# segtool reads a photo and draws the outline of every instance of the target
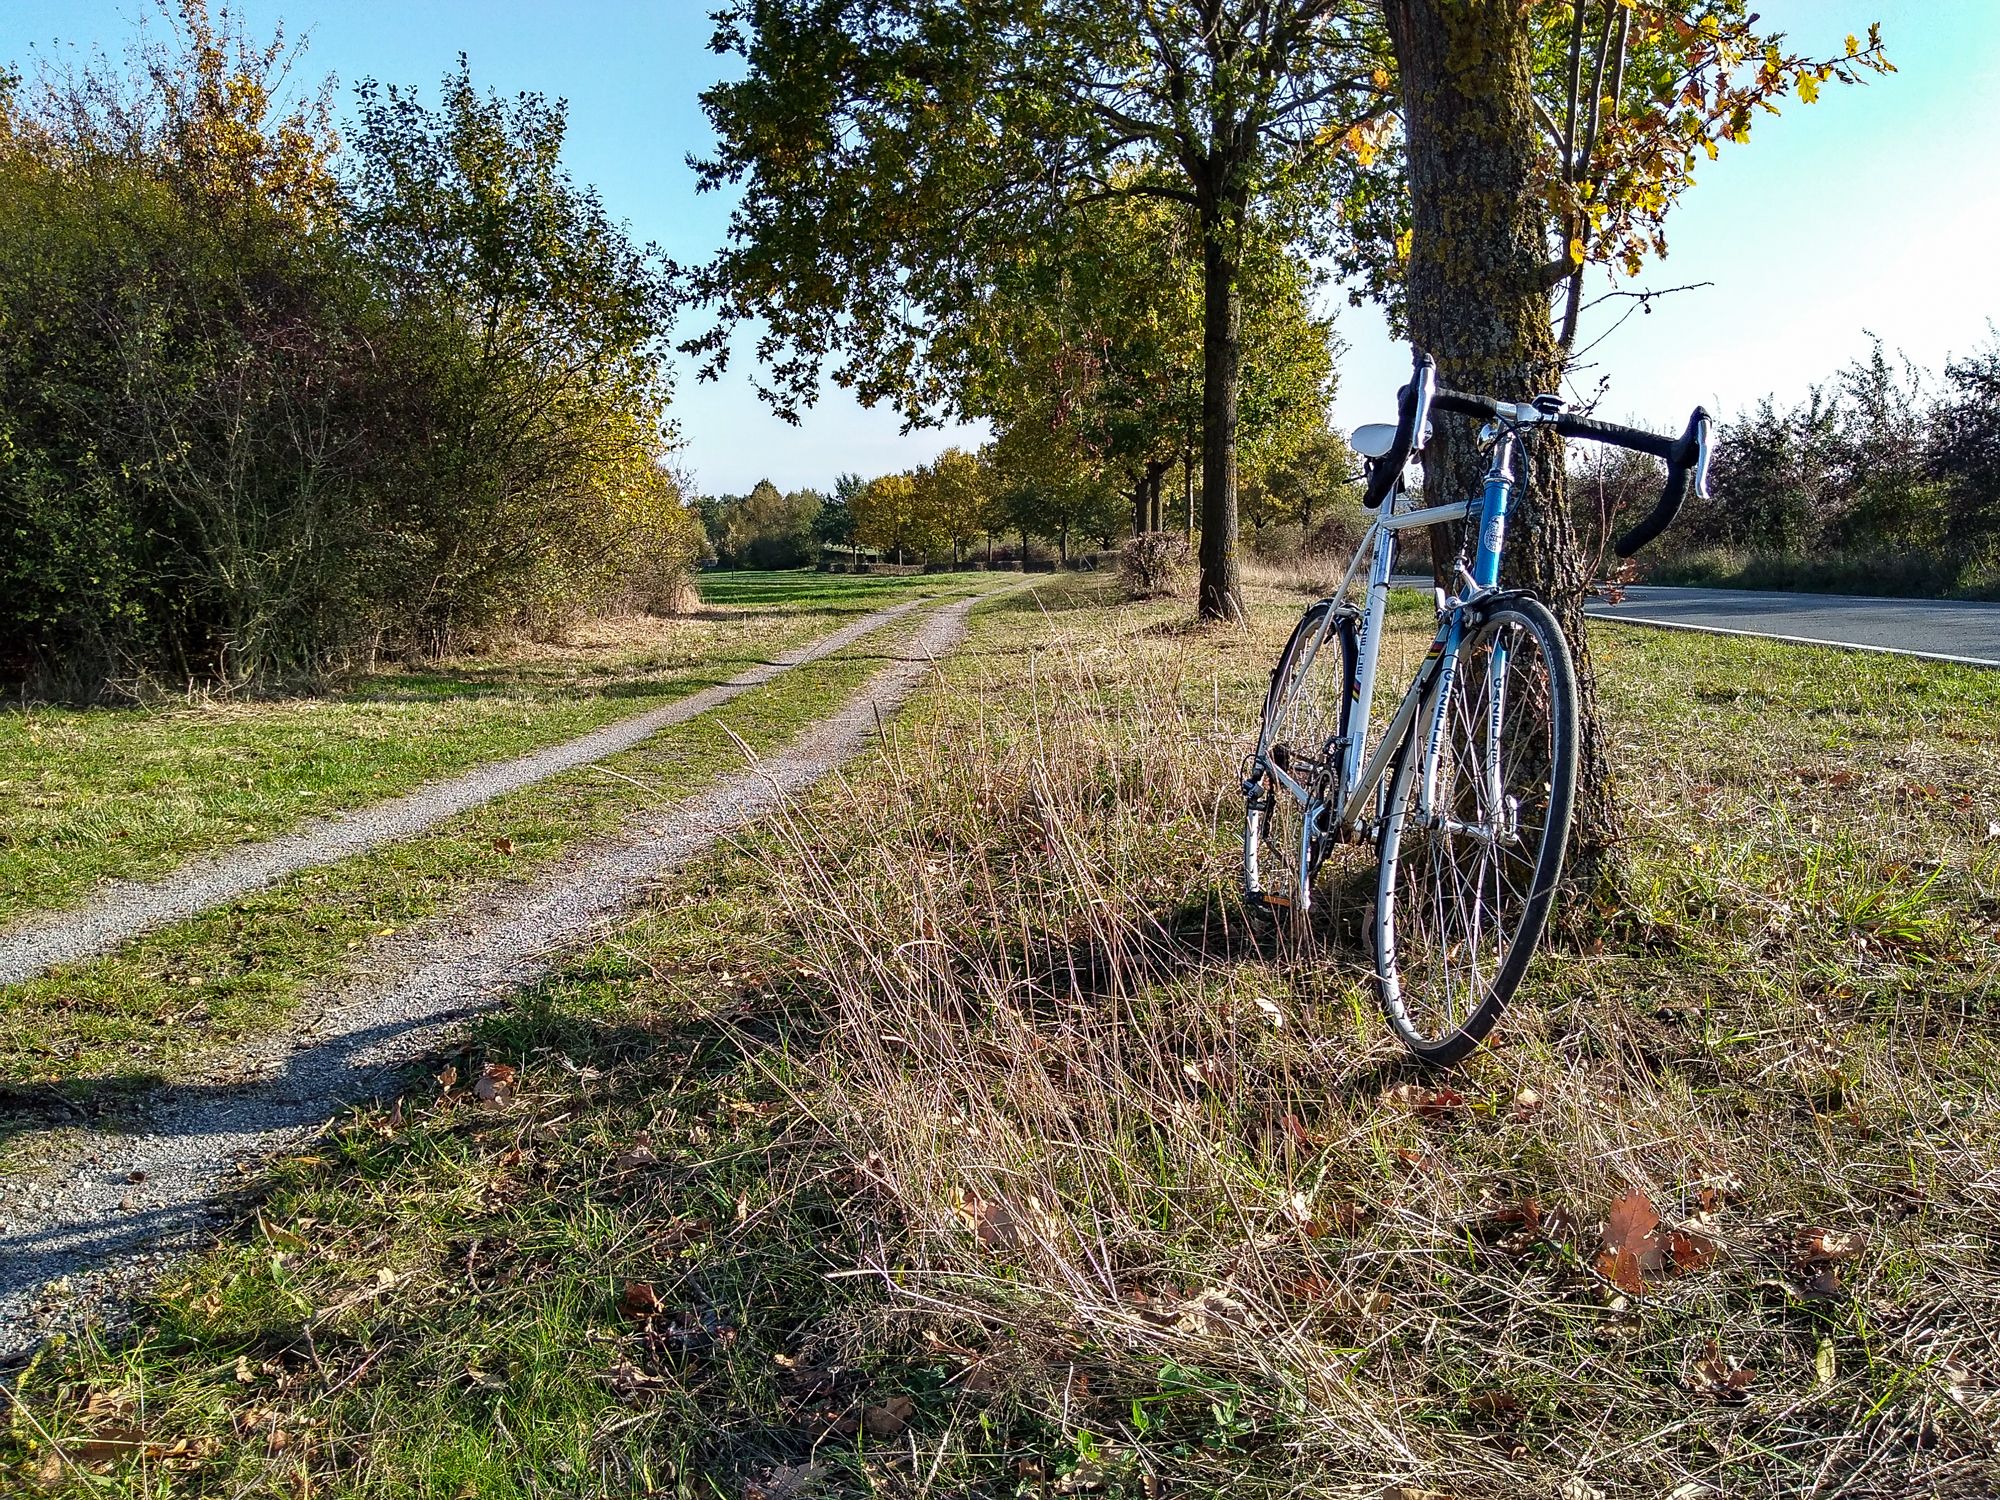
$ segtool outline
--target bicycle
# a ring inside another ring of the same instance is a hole
[[[1572,653],[1554,617],[1540,598],[1499,584],[1521,440],[1536,428],[1622,447],[1666,460],[1666,485],[1653,511],[1615,543],[1618,557],[1629,557],[1671,525],[1690,487],[1706,498],[1711,419],[1697,406],[1678,440],[1569,413],[1555,395],[1518,403],[1439,389],[1433,359],[1413,350],[1413,379],[1399,394],[1398,421],[1359,428],[1352,443],[1368,465],[1364,505],[1374,515],[1337,589],[1307,608],[1273,668],[1257,744],[1244,769],[1243,873],[1246,898],[1302,931],[1310,919],[1315,878],[1334,845],[1376,843],[1379,858],[1372,917],[1365,917],[1379,999],[1393,1029],[1417,1057],[1440,1066],[1458,1062],[1484,1040],[1520,983],[1546,925],[1561,874],[1575,797],[1578,711]],[[1478,541],[1469,561],[1461,544],[1427,655],[1371,752],[1366,754],[1386,605],[1399,535],[1476,517]],[[1405,467],[1428,440],[1433,413],[1478,419],[1487,465],[1479,499],[1413,507],[1402,480]],[[1368,562],[1363,603],[1347,597]]]

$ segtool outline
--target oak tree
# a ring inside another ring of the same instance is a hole
[[[1516,400],[1559,388],[1577,338],[1586,266],[1608,264],[1633,275],[1666,249],[1662,223],[1704,159],[1748,138],[1754,118],[1793,92],[1809,103],[1827,80],[1850,82],[1887,66],[1877,29],[1821,58],[1791,50],[1783,33],[1765,31],[1739,0],[1381,0],[1395,56],[1401,132],[1382,156],[1394,180],[1376,184],[1362,225],[1371,248],[1353,257],[1368,284],[1397,307],[1414,342],[1436,355],[1448,384]],[[1558,443],[1533,443],[1510,559],[1515,579],[1547,599],[1577,651],[1583,715],[1574,867],[1585,884],[1599,872],[1618,831],[1581,610],[1589,581],[1574,531]],[[1426,475],[1457,493],[1476,493],[1480,459],[1463,424],[1443,423],[1426,456]]]
[[[715,50],[743,58],[746,75],[704,93],[717,150],[695,164],[703,187],[740,186],[729,242],[698,281],[723,316],[692,348],[722,362],[735,321],[762,318],[768,393],[785,412],[811,400],[825,371],[867,403],[887,399],[915,421],[956,410],[962,372],[951,367],[939,334],[967,316],[999,268],[1043,242],[1079,200],[1150,196],[1186,206],[1197,224],[1202,270],[1202,471],[1201,614],[1215,619],[1239,614],[1236,493],[1245,249],[1260,231],[1293,237],[1353,160],[1354,132],[1387,112],[1391,101],[1374,11],[1364,0],[736,0],[718,12]]]

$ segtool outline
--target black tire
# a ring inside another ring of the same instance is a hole
[[[1517,988],[1542,937],[1561,874],[1575,794],[1578,712],[1574,669],[1567,642],[1547,607],[1531,597],[1508,596],[1481,610],[1467,628],[1451,683],[1439,749],[1432,824],[1424,821],[1419,802],[1429,715],[1420,715],[1395,768],[1381,834],[1373,939],[1378,996],[1393,1029],[1419,1059],[1445,1066],[1462,1060],[1488,1035]],[[1498,801],[1488,780],[1486,750],[1497,742]],[[1500,734],[1492,733],[1496,674],[1500,706]],[[1496,645],[1507,648],[1495,673]]]
[[[1290,775],[1322,796],[1330,795],[1339,775],[1337,743],[1345,734],[1352,706],[1356,661],[1355,618],[1352,610],[1323,599],[1307,609],[1279,656],[1266,697],[1259,735],[1259,757],[1276,759]],[[1267,910],[1283,925],[1303,929],[1310,912],[1312,882],[1325,848],[1305,849],[1304,825],[1309,810],[1272,777],[1259,759],[1254,785],[1247,789],[1243,847],[1243,873],[1246,898]]]

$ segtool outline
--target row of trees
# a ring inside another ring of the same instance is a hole
[[[1669,571],[1684,570],[1711,550],[1731,554],[1724,564],[1749,565],[1771,580],[1873,576],[1877,587],[1990,590],[2000,586],[2000,334],[1981,349],[1947,364],[1940,379],[1891,359],[1878,347],[1788,408],[1768,399],[1723,427],[1718,438],[1708,503],[1691,501],[1660,560]],[[1650,506],[1658,484],[1650,466],[1601,450],[1591,456],[1572,488],[1584,525],[1598,534]]]
[[[294,50],[212,25],[201,0],[178,0],[171,39],[138,48],[127,67],[0,77],[0,577],[0,672],[76,692],[147,678],[243,685],[310,675],[383,649],[434,649],[473,633],[621,603],[681,575],[700,550],[699,534],[667,469],[662,355],[672,304],[667,276],[560,167],[564,109],[532,94],[509,100],[478,92],[461,64],[434,105],[405,90],[363,84],[347,141],[334,134],[329,97],[280,99]]]
[[[806,565],[828,548],[862,550],[895,562],[963,562],[976,557],[1025,556],[1033,540],[1045,543],[1063,561],[1080,542],[1109,548],[1120,535],[1190,526],[1193,514],[1161,506],[1163,472],[1118,473],[1083,446],[1016,428],[975,452],[950,447],[927,465],[870,480],[844,473],[828,495],[808,488],[787,493],[762,480],[748,494],[698,498],[694,503],[706,529],[710,560],[723,567],[782,568]],[[1254,535],[1275,550],[1291,551],[1359,534],[1359,463],[1344,441],[1322,428],[1252,470],[1244,485],[1243,510]],[[1182,473],[1192,483],[1192,463]]]
[[[1027,370],[1112,369],[1065,310],[1068,293],[1095,302],[1067,247],[1090,247],[1107,204],[1148,204],[1184,226],[1200,271],[1201,614],[1217,619],[1238,614],[1239,436],[1257,362],[1248,353],[1258,276],[1304,253],[1325,255],[1439,361],[1449,384],[1518,399],[1558,388],[1584,323],[1586,274],[1595,266],[1635,273],[1664,250],[1663,223],[1702,159],[1748,138],[1756,115],[1887,66],[1874,31],[1820,54],[1800,52],[1737,0],[1204,0],[734,0],[717,13],[716,49],[742,58],[743,75],[703,95],[719,144],[700,169],[704,186],[741,189],[728,244],[705,271],[702,288],[722,316],[692,347],[720,363],[736,320],[762,319],[771,398],[784,410],[812,401],[824,374],[921,422],[979,413],[988,393]],[[1587,576],[1554,446],[1537,445],[1513,560],[1518,580],[1542,591],[1578,641]],[[1579,869],[1586,881],[1616,830],[1586,659]],[[1469,434],[1445,429],[1426,460],[1454,492],[1470,488],[1479,462]],[[1044,328],[1051,358],[1025,361],[1015,328]],[[1170,322],[1180,282],[1144,304]]]

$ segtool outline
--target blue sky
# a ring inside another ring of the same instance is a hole
[[[1663,285],[1706,280],[1714,286],[1663,300],[1650,316],[1634,317],[1592,356],[1612,382],[1602,412],[1675,426],[1696,401],[1731,415],[1769,392],[1791,400],[1867,349],[1867,330],[1930,369],[1983,343],[2000,298],[2000,0],[1765,0],[1765,19],[1792,32],[1798,44],[1838,50],[1842,36],[1879,18],[1898,73],[1856,89],[1827,88],[1819,104],[1761,120],[1750,143],[1705,166],[1669,225],[1670,258],[1645,278]],[[257,36],[279,19],[309,40],[304,72],[338,74],[343,102],[359,77],[433,85],[464,50],[481,85],[564,96],[571,105],[570,164],[637,233],[683,261],[706,257],[725,230],[727,199],[695,196],[684,157],[710,140],[696,97],[722,65],[706,48],[711,0],[248,0],[239,7]],[[904,437],[893,413],[864,411],[835,390],[795,428],[764,411],[742,375],[703,385],[684,372],[674,398],[688,467],[705,490],[741,490],[765,476],[786,487],[827,484],[843,469],[872,474],[923,462],[953,438],[931,430]],[[119,50],[150,0],[0,0],[0,58],[19,62],[60,42]],[[1333,417],[1343,427],[1382,416],[1408,366],[1376,316],[1329,295],[1349,347]]]

